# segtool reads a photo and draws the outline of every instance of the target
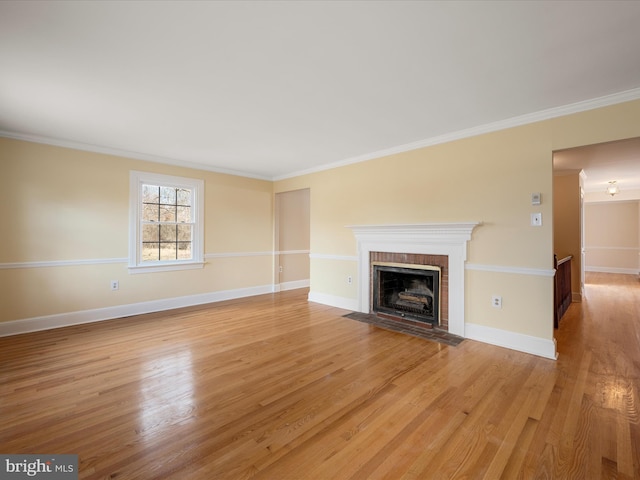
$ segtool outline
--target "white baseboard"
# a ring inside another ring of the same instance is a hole
[[[471,323],[465,323],[465,336],[466,338],[498,346],[555,360],[557,359],[556,347],[556,343],[555,339],[550,340],[517,333]]]
[[[123,305],[22,319],[0,323],[0,337],[45,330],[124,317],[240,298],[271,293],[275,290],[273,285],[261,286],[230,290]],[[466,323],[464,333],[467,338],[552,359],[557,359],[555,340],[551,341],[539,338],[478,325]],[[358,300],[316,292],[309,292],[308,301],[352,311],[358,311]],[[308,281],[280,283],[280,290],[309,287]]]
[[[303,288],[307,288],[310,286],[310,282],[309,278],[304,280],[293,281],[287,282],[283,282],[275,286],[275,291],[284,291],[298,289]]]
[[[358,300],[338,296],[315,292],[310,292],[308,296],[309,301],[322,304],[353,311],[358,311]]]
[[[191,306],[270,293],[273,293],[273,285],[259,286],[194,295],[157,300],[146,302],[58,314],[16,320],[0,323],[0,337],[51,329],[118,318]]]
[[[640,270],[640,269],[611,267],[586,266],[585,269],[586,272],[612,273],[638,275]]]
[[[541,338],[502,330],[475,324],[465,323],[465,336],[466,338],[498,346],[555,360],[557,359],[555,339],[551,340],[546,340]],[[309,301],[323,304],[352,311],[358,311],[358,300],[315,292],[310,292],[308,296]]]

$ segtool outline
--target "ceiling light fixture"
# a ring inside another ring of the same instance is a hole
[[[616,183],[616,181],[609,181],[608,184],[608,188],[607,186],[606,193],[607,193],[612,196],[612,197],[620,192],[619,188]]]

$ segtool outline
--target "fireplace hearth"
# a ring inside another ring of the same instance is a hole
[[[437,266],[375,262],[371,264],[373,269],[372,288],[372,306],[374,312],[410,320],[427,323],[435,326],[439,326],[440,310],[440,281],[441,269]]]

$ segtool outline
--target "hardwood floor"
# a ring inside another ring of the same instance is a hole
[[[79,454],[81,479],[437,479],[441,478],[536,479],[640,478],[640,284],[636,276],[589,274],[585,302],[571,305],[557,331],[560,359],[553,361],[468,340],[455,347],[387,331],[342,317],[346,311],[307,302],[304,289],[157,314],[152,314],[0,339],[1,408],[0,453],[36,453]]]

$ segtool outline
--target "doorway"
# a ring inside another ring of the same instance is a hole
[[[274,291],[282,291],[310,287],[310,262],[309,258],[310,248],[310,189],[305,189],[278,193],[275,197],[275,234]]]
[[[554,187],[554,249],[572,244],[572,254],[578,267],[575,271],[579,278],[584,279],[586,272],[639,275],[640,270],[640,137],[574,148],[553,152]],[[607,192],[607,188],[613,181],[620,190],[612,195]],[[572,282],[574,294],[577,287],[582,294],[584,284],[577,286]],[[578,225],[569,232],[566,228],[568,224]]]

